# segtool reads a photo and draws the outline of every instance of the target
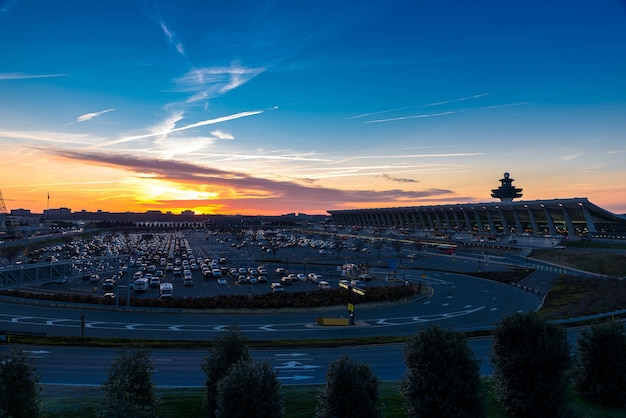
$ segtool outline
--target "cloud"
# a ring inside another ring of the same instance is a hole
[[[265,71],[265,67],[255,68],[250,68],[233,65],[229,67],[214,67],[193,69],[175,81],[178,91],[193,93],[191,97],[187,99],[188,103],[204,100],[217,97],[243,85],[252,79]]]
[[[76,121],[78,122],[82,122],[90,120],[101,115],[116,110],[114,109],[108,109],[101,111],[97,112],[84,114],[79,116]]]
[[[94,145],[90,148],[98,148],[132,141],[134,140],[166,135],[170,133],[182,131],[198,127],[214,124],[225,122],[263,113],[262,109],[261,110],[253,111],[242,112],[213,119],[206,120],[177,128],[171,128],[162,131],[122,138],[115,140]]]
[[[241,204],[241,199],[265,199],[282,205],[283,211],[296,210],[302,200],[314,201],[325,207],[340,207],[351,202],[378,202],[387,204],[394,201],[404,202],[453,194],[449,189],[431,189],[416,191],[395,189],[378,191],[374,190],[345,190],[304,185],[293,181],[279,181],[252,176],[242,172],[230,171],[179,161],[140,158],[133,155],[69,150],[49,148],[42,148],[41,151],[60,157],[96,165],[120,168],[154,180],[170,181],[187,187],[204,188],[209,187],[212,191],[229,190],[229,196],[235,195]],[[217,198],[208,203],[217,203],[221,199]],[[195,206],[203,202],[194,202]]]
[[[388,174],[382,174],[381,177],[395,182],[408,183],[416,183],[420,181],[412,179],[405,178],[401,178],[393,177]]]
[[[410,109],[416,109],[426,107],[431,107],[443,105],[453,103],[476,99],[479,98],[484,97],[489,95],[489,93],[476,94],[476,95],[443,101],[431,103],[409,107],[403,107],[392,109],[380,111],[361,114],[350,117],[347,119],[355,119],[367,117],[376,115],[381,114],[390,113]],[[395,119],[388,119],[391,120],[397,120]],[[389,121],[387,120],[380,120],[383,121]]]
[[[219,130],[214,130],[216,131],[212,131],[211,134],[219,139],[226,140],[233,140],[234,138],[235,137],[231,134],[223,132]]]
[[[464,109],[453,111],[448,111],[436,113],[414,115],[404,116],[392,118],[367,121],[362,123],[377,123],[390,122],[411,119],[426,118],[444,116],[451,115],[459,113],[467,112],[471,110],[478,110],[493,109],[509,107],[525,105],[529,104],[531,102],[518,102],[514,103],[495,105],[478,107],[473,109]],[[457,99],[460,100],[468,100],[466,99]]]
[[[171,31],[168,28],[162,20],[159,22],[161,28],[165,34],[168,38],[169,43],[173,45],[176,49],[179,54],[184,57],[185,55],[185,51],[183,46],[181,42],[177,40],[176,35]]]
[[[0,7],[0,18],[1,18],[10,13],[11,9],[20,1],[18,0],[10,0]]]
[[[69,75],[65,74],[34,74],[12,73],[0,73],[0,80],[15,80],[34,79],[41,78],[60,77],[64,77]]]
[[[382,119],[366,121],[362,123],[379,123],[395,121],[410,119],[425,118],[435,117],[442,116],[450,115],[458,113],[460,111],[449,111],[445,112],[436,113],[428,114],[423,114],[407,116],[398,117],[394,118]]]

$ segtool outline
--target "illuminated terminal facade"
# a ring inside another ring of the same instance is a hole
[[[522,196],[521,189],[513,187],[509,174],[505,173],[499,188],[492,190],[492,197],[499,198],[500,202],[382,208],[342,210],[333,210],[329,212],[335,225],[363,227],[407,229],[444,235],[459,233],[469,233],[474,235],[495,237],[502,236],[565,236],[571,239],[594,238],[617,239],[626,239],[626,217],[614,214],[592,203],[587,198],[575,198],[528,201],[512,201]]]

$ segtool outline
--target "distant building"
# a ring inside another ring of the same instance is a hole
[[[71,209],[67,208],[60,208],[56,209],[44,209],[42,214],[46,217],[56,218],[61,217],[66,217],[70,215],[71,215]]]
[[[514,188],[511,184],[513,180],[505,173],[501,188],[493,190],[492,196],[504,199],[500,202],[384,208],[341,210],[328,211],[335,225],[365,227],[406,229],[436,234],[468,233],[478,235],[497,235],[564,236],[570,238],[591,238],[626,239],[626,218],[612,213],[590,202],[585,198],[577,198],[512,202],[513,198],[521,196],[521,189]]]
[[[27,209],[23,209],[19,208],[21,209],[13,209],[10,211],[10,215],[13,216],[31,216],[31,211]]]

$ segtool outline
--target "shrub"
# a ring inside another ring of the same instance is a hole
[[[372,372],[369,366],[358,362],[344,354],[337,360],[330,363],[326,376],[326,385],[321,389],[317,397],[316,418],[332,418],[336,417],[347,418],[375,418],[383,416],[379,404],[379,380]]]
[[[408,338],[404,350],[407,369],[404,379],[400,382],[400,391],[407,414],[412,417],[484,417],[484,409],[480,393],[479,367],[462,333],[435,327],[430,327]]]
[[[591,329],[582,331],[577,342],[577,352],[574,379],[574,385],[577,392],[590,400],[603,406],[618,407],[623,406],[626,402],[626,337],[623,324],[616,322],[607,322],[594,325]]]
[[[503,406],[512,417],[536,418],[564,416],[568,414],[566,398],[568,384],[567,371],[570,363],[568,346],[565,331],[561,326],[551,324],[533,312],[525,313],[515,313],[505,317],[494,333],[493,355],[494,375],[497,391]]]

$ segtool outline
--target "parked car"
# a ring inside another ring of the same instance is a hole
[[[280,283],[274,282],[272,283],[271,284],[271,288],[273,293],[283,293],[284,291],[284,289]]]
[[[307,279],[312,282],[314,283],[318,283],[321,279],[322,281],[322,275],[319,275],[315,273],[310,273],[307,275]]]
[[[323,290],[327,290],[332,288],[331,287],[329,283],[325,281],[319,281],[318,284],[318,288]]]
[[[116,285],[115,281],[113,279],[109,278],[107,279],[105,279],[102,284],[102,289],[105,291],[110,291],[114,289]]]

